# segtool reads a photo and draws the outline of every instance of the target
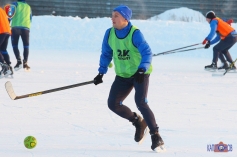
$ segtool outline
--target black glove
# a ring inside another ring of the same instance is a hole
[[[137,83],[142,83],[144,80],[144,76],[145,70],[141,68],[140,67],[134,75],[134,78]]]
[[[96,85],[102,83],[103,83],[102,76],[103,78],[103,74],[101,74],[99,73],[94,79],[94,84]]]
[[[207,49],[210,47],[210,41],[208,41],[204,48]]]

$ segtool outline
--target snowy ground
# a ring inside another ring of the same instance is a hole
[[[236,101],[237,74],[231,73],[223,77],[212,77],[212,73],[203,70],[204,66],[211,63],[212,49],[205,50],[201,49],[187,52],[154,57],[153,62],[154,70],[150,78],[150,87],[148,97],[150,106],[154,113],[167,149],[166,153],[155,153],[150,150],[151,142],[149,135],[141,146],[137,145],[133,139],[135,129],[130,123],[111,112],[107,107],[107,99],[110,88],[115,76],[114,69],[110,69],[104,77],[104,83],[97,86],[93,84],[30,98],[12,101],[5,90],[4,85],[6,81],[11,81],[17,95],[21,95],[78,83],[93,80],[97,72],[102,40],[105,30],[112,25],[109,18],[86,19],[67,17],[38,16],[33,18],[31,33],[31,44],[29,64],[32,68],[31,72],[26,72],[22,70],[15,72],[14,77],[0,80],[0,120],[0,156],[112,156],[152,157],[163,156],[236,156],[237,136]],[[201,42],[209,32],[209,25],[205,23],[193,22],[141,20],[132,20],[132,23],[140,28],[152,49],[153,53],[157,53]],[[221,141],[233,145],[233,151],[226,153],[207,152],[207,144],[216,144]],[[33,150],[26,149],[23,144],[23,139],[30,134],[37,138],[38,144]],[[134,111],[138,112],[134,102],[134,92],[133,90],[124,103]],[[237,56],[235,45],[230,51],[234,60]],[[14,64],[16,62],[10,45],[8,51]],[[232,25],[237,28],[236,24]]]

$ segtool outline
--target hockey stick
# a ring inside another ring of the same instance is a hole
[[[229,72],[234,65],[237,60],[237,57],[236,60],[230,64],[229,68],[224,72],[223,76],[228,72]]]
[[[13,89],[12,85],[10,81],[8,81],[5,83],[5,87],[8,94],[12,100],[15,100],[25,98],[37,96],[44,94],[50,93],[58,91],[72,88],[85,85],[94,83],[94,81],[83,82],[81,83],[71,85],[58,88],[47,90],[39,92],[27,94],[26,95],[16,96],[16,95]]]
[[[190,47],[202,44],[203,43],[198,43],[196,44],[195,44],[183,47],[171,50],[167,51],[161,53],[153,54],[153,56],[163,55],[167,54],[171,54],[167,52],[172,52],[178,50]]]
[[[178,51],[168,52],[156,54],[153,54],[153,56],[156,56],[170,54],[180,52],[190,51],[193,50],[205,48],[206,47],[196,47],[198,48],[194,48],[182,50]]]

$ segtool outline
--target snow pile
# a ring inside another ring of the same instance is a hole
[[[179,8],[168,10],[161,14],[151,17],[150,20],[166,20],[177,21],[194,22],[205,22],[206,20],[205,16],[201,13],[201,12],[190,9],[185,7],[180,7],[182,8]]]

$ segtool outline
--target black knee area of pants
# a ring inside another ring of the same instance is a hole
[[[10,65],[11,64],[9,54],[3,54],[4,59],[7,64]]]
[[[108,108],[112,111],[114,112],[118,110],[115,109],[121,108],[118,106],[122,106],[120,104],[116,104],[116,102],[109,100],[108,101]]]

